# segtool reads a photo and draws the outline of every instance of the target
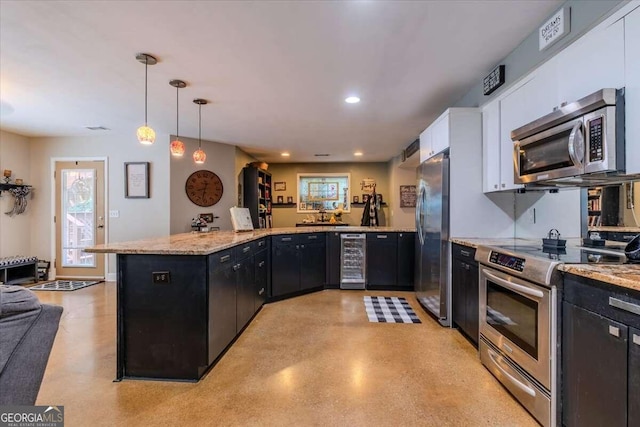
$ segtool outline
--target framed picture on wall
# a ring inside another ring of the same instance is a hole
[[[286,191],[286,182],[274,182],[274,191]]]
[[[353,203],[359,203],[359,196],[355,195],[357,196],[353,196]]]
[[[292,196],[288,196],[287,199],[287,203],[295,203],[293,202],[293,198]]]
[[[284,203],[284,201],[283,196],[277,196],[277,203],[280,204]]]
[[[362,203],[366,203],[368,201],[369,195],[367,194],[362,194]]]
[[[149,162],[125,162],[125,198],[149,198]]]

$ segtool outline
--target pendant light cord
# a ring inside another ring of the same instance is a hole
[[[179,85],[176,85],[176,139],[179,139]]]
[[[147,126],[147,100],[148,74],[148,57],[149,56],[145,55],[145,126]]]
[[[202,104],[199,104],[199,149],[201,149],[201,108]]]

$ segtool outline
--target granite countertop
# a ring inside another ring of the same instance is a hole
[[[174,255],[206,255],[233,247],[240,244],[273,235],[307,233],[336,231],[343,232],[415,232],[415,228],[397,227],[376,227],[342,226],[333,227],[321,226],[315,227],[291,227],[255,230],[250,232],[237,233],[232,231],[220,231],[204,233],[185,233],[155,238],[124,242],[103,244],[84,249],[88,253],[145,254]]]
[[[600,265],[594,264],[590,265],[584,264],[564,264],[559,266],[559,270],[565,272],[584,277],[639,291],[640,291],[640,264],[606,265]]]
[[[620,226],[590,226],[587,231],[600,231],[613,232],[632,233],[636,233],[640,234],[640,227]]]
[[[596,280],[623,287],[640,291],[640,264],[562,264],[557,268],[561,271]],[[450,238],[451,243],[457,243],[462,245],[476,248],[480,245],[488,246],[509,245],[526,245],[541,246],[541,239],[505,238],[500,239],[492,238]],[[580,239],[576,238],[567,239],[567,247],[576,247],[580,246]],[[607,241],[607,244],[624,246],[626,244],[619,242]]]

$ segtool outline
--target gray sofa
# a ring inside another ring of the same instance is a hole
[[[0,285],[0,405],[34,405],[37,397],[63,310],[62,307],[45,304],[41,304],[33,292],[20,286]]]

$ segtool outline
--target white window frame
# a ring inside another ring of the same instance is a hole
[[[319,212],[319,210],[307,210],[306,207],[307,200],[302,200],[301,193],[301,179],[314,178],[320,178],[328,180],[332,178],[347,178],[347,186],[346,203],[339,199],[338,198],[338,203],[343,205],[342,209],[344,213],[350,213],[351,209],[351,174],[347,172],[342,173],[301,173],[297,174],[296,186],[297,204],[297,213],[305,213],[310,214]],[[339,197],[343,190],[339,186],[338,191]],[[326,212],[333,212],[335,209],[326,209]],[[301,209],[301,207],[305,207],[305,209]]]

